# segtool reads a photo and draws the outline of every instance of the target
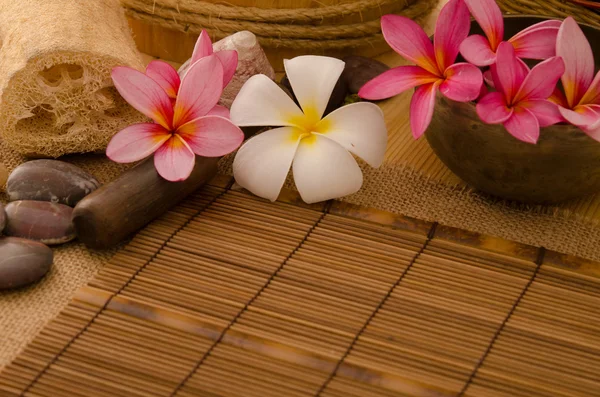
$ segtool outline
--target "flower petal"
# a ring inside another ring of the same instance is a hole
[[[238,63],[238,55],[237,51],[233,50],[224,50],[222,51],[218,51],[214,53],[221,62],[223,67],[223,87],[227,86],[233,77],[236,71]]]
[[[145,115],[149,117],[167,129],[170,129],[173,117],[173,109],[170,98],[162,87],[155,81],[143,73],[128,67],[114,67],[111,74],[115,87],[123,98],[133,107]]]
[[[296,186],[303,200],[307,203],[313,203],[341,197],[357,192],[362,185],[363,179],[362,173],[356,161],[350,153],[337,143],[323,136],[314,135],[301,141],[293,163],[293,173]]]
[[[389,70],[369,81],[358,91],[358,96],[365,99],[374,100],[385,99],[399,94],[404,91],[417,86],[434,82],[440,80],[440,77],[432,74],[426,70],[418,66],[400,66]]]
[[[496,54],[491,48],[488,40],[486,37],[479,35],[471,35],[463,41],[460,47],[460,52],[467,61],[477,66],[481,67],[490,65],[496,62]]]
[[[286,179],[300,141],[300,135],[297,129],[292,127],[283,127],[266,131],[248,140],[237,152],[233,165],[233,171],[236,182],[254,194],[272,201],[276,200]]]
[[[207,114],[207,116],[220,116],[225,118],[230,119],[230,110],[227,108],[223,106],[219,105],[215,105]]]
[[[492,51],[495,51],[502,40],[504,36],[504,22],[501,10],[500,9],[494,0],[465,0],[466,3],[473,17],[480,26],[488,38]]]
[[[529,110],[535,115],[538,120],[540,127],[545,127],[559,123],[565,121],[561,114],[557,105],[547,100],[539,99],[534,99],[520,102],[518,106],[525,108]]]
[[[492,74],[492,71],[488,69],[488,70],[483,73],[483,77],[486,84],[490,86],[491,88],[495,88],[495,85]]]
[[[559,87],[556,87],[551,95],[548,99],[550,101],[557,104],[558,105],[564,107],[568,107],[567,101],[566,98],[563,93],[560,89]]]
[[[466,63],[459,63],[453,65],[446,69],[445,74],[446,78],[440,86],[440,92],[449,99],[460,102],[466,102],[474,100],[479,96],[483,82],[483,76],[481,70],[474,65]]]
[[[534,59],[546,59],[556,55],[556,40],[560,26],[554,26],[555,24],[551,26],[539,26],[535,29],[534,26],[542,24],[536,24],[512,37],[509,41],[515,49],[516,54],[519,58]],[[544,21],[547,22],[560,22],[558,21]]]
[[[212,43],[208,34],[205,30],[202,30],[196,43],[192,54],[191,61],[191,65],[200,59],[213,54],[213,48]]]
[[[540,22],[530,26],[524,29],[515,35],[513,38],[530,32],[530,31],[539,29],[540,28],[555,28],[559,29],[562,25],[562,21],[560,20],[546,20],[541,22]]]
[[[525,76],[529,73],[531,69],[528,66],[523,60],[517,57],[518,62],[521,68],[521,73]]]
[[[148,76],[158,83],[166,92],[170,98],[176,98],[180,87],[181,80],[176,70],[169,64],[163,61],[157,60],[153,60],[148,65],[146,69],[146,75]]]
[[[600,142],[600,123],[597,123],[589,127],[580,127],[585,133],[593,139]]]
[[[507,103],[511,104],[514,98],[522,84],[527,74],[526,73],[515,53],[513,46],[507,42],[502,42],[498,47],[497,56],[497,60],[495,64],[491,66],[492,76],[493,76],[496,89],[504,94]]]
[[[383,113],[377,105],[366,102],[359,102],[342,107],[327,115],[318,125],[326,127],[319,131],[320,134],[336,142],[349,151],[363,159],[371,166],[376,167],[380,166],[383,160],[387,144],[387,130]]]
[[[437,65],[433,46],[429,38],[422,28],[416,22],[406,17],[392,14],[382,16],[381,21],[381,27],[383,35],[386,41],[394,50],[405,58],[413,62],[419,66],[432,73],[437,75],[441,73]]]
[[[480,92],[478,98],[477,97],[476,101],[482,100],[481,99],[490,92],[488,89],[486,84],[482,84]]]
[[[437,20],[434,36],[434,49],[437,62],[440,71],[444,71],[455,62],[461,43],[467,38],[470,28],[470,18],[469,11],[463,0],[450,0],[441,10]]]
[[[294,94],[304,113],[312,118],[320,120],[326,108],[334,88],[344,69],[345,63],[339,59],[321,56],[306,55],[296,57],[290,60],[284,60],[285,71],[291,85]]]
[[[107,157],[115,162],[122,163],[128,163],[137,161],[147,157],[154,152],[166,141],[170,138],[171,134],[160,125],[153,123],[142,123],[128,126],[113,136],[107,147],[106,152]]]
[[[515,103],[523,100],[534,99],[546,99],[552,95],[560,78],[565,70],[564,61],[559,57],[553,57],[536,65],[525,78],[519,90],[514,99]]]
[[[575,20],[571,17],[567,17],[564,21],[558,33],[556,45],[556,55],[562,57],[565,63],[565,72],[562,78],[563,87],[569,107],[573,108],[578,104],[590,85],[594,76],[594,60],[591,47],[587,39]]]
[[[303,113],[294,102],[278,85],[265,75],[260,74],[250,77],[246,82],[238,94],[233,102],[230,110],[231,114],[231,119],[237,126],[290,126],[295,125],[289,120],[303,118]]]
[[[507,131],[516,138],[524,142],[535,144],[539,138],[540,128],[538,120],[532,112],[525,108],[516,107],[510,118],[503,124]]]
[[[178,135],[174,135],[169,139],[156,151],[154,158],[155,167],[160,176],[169,181],[174,182],[183,181],[189,177],[193,169],[195,162],[195,155],[185,142],[178,136]]]
[[[600,120],[600,108],[595,108],[594,109],[595,105],[581,105],[576,107],[572,110],[559,106],[559,110],[562,116],[570,123],[579,127],[590,126],[594,124]]]
[[[583,105],[588,104],[600,104],[600,70],[595,77],[582,98],[579,103]]]
[[[206,115],[217,103],[220,98],[223,89],[222,85],[223,73],[222,65],[216,56],[210,55],[199,60],[190,67],[183,78],[174,109],[174,117],[173,126],[175,129],[189,121]]]
[[[491,92],[482,98],[476,105],[476,111],[481,120],[485,123],[492,124],[498,124],[503,123],[512,116],[513,110],[507,106],[503,94],[499,92]]]
[[[599,115],[599,116],[597,120],[591,124],[587,126],[580,126],[581,129],[585,131],[589,131],[596,130],[600,127],[600,105],[584,105],[591,108]]]
[[[188,145],[195,154],[206,157],[218,157],[226,155],[236,150],[244,140],[244,135],[242,131],[229,120],[225,118],[217,116],[206,116],[191,121],[181,126],[176,132]]]
[[[417,139],[423,135],[430,123],[432,118],[435,105],[436,94],[441,81],[432,83],[418,87],[415,91],[412,98],[410,108],[410,121],[412,133],[414,138]]]

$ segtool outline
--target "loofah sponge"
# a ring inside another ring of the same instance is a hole
[[[144,120],[144,116],[129,106],[120,96],[112,84],[110,72],[115,65],[127,65],[143,71],[143,63],[134,43],[119,0],[74,1],[70,0],[0,0],[0,136],[12,148],[21,154],[37,157],[57,157],[65,154],[100,151],[104,149],[111,137],[123,127]]]

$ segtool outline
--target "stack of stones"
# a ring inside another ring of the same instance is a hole
[[[15,169],[7,179],[6,190],[10,202],[4,207],[0,203],[0,233],[7,237],[0,237],[0,290],[20,287],[37,281],[48,272],[53,262],[53,251],[47,246],[61,244],[71,241],[76,237],[71,219],[74,206],[83,198],[99,187],[98,181],[90,174],[71,164],[55,160],[35,160],[23,164]],[[2,169],[0,169],[0,187],[4,184],[2,180]]]

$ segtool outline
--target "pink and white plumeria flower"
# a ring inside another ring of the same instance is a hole
[[[557,38],[556,51],[565,61],[565,72],[562,78],[562,84],[564,91],[564,96],[559,92],[555,97],[559,105],[559,109],[563,117],[570,123],[579,127],[592,138],[600,141],[600,72],[594,77],[595,64],[591,46],[581,29],[573,18],[569,17],[564,20]]]
[[[163,61],[157,60],[153,60],[148,65],[146,69],[146,75],[156,81],[166,92],[174,104],[181,85],[181,78],[177,71],[169,64]],[[221,63],[223,68],[223,89],[227,86],[235,74],[238,62],[238,55],[236,51],[232,50],[215,51],[214,53]],[[213,54],[213,48],[212,43],[206,31],[203,29],[197,41],[189,64],[192,65],[202,58]],[[209,113],[211,115],[218,115],[224,117],[229,118],[229,109],[220,105],[216,105]],[[181,74],[185,75],[187,69]]]
[[[433,44],[420,26],[408,18],[395,15],[386,15],[381,18],[381,27],[385,40],[399,54],[416,64],[416,66],[401,66],[389,70],[365,84],[357,94],[362,98],[373,100],[389,98],[409,89],[417,87],[413,95],[410,108],[410,120],[412,132],[415,139],[421,137],[429,125],[433,115],[436,95],[438,90],[449,99],[460,102],[472,101],[479,97],[483,82],[482,73],[476,66],[466,63],[454,63],[459,52],[459,46],[467,36],[470,28],[469,12],[463,0],[450,0],[442,9],[436,24]]]
[[[490,124],[503,124],[507,131],[516,138],[522,141],[530,143],[536,143],[539,137],[541,127],[552,125],[562,121],[557,105],[547,100],[553,92],[557,83],[565,69],[564,63],[561,57],[553,57],[536,65],[531,71],[518,58],[512,44],[503,41],[498,48],[496,63],[490,67],[495,86],[499,91],[489,93],[482,98],[476,106],[476,111],[483,122]]]
[[[190,66],[200,59],[213,54],[220,60],[223,66],[223,89],[227,86],[233,77],[235,73],[238,63],[238,53],[234,50],[224,50],[213,52],[213,46],[208,33],[203,29],[196,43],[191,57],[189,63]],[[188,69],[184,69],[181,74],[184,76]]]
[[[248,140],[238,152],[232,165],[236,182],[256,195],[273,201],[277,199],[291,167],[297,189],[305,202],[312,203],[344,196],[359,191],[363,181],[362,172],[351,153],[360,157],[373,167],[377,167],[382,163],[387,143],[387,132],[382,112],[377,105],[364,102],[356,103],[342,107],[323,117],[324,112],[335,85],[344,69],[344,62],[333,58],[318,56],[301,56],[284,62],[286,73],[301,108],[274,82],[265,75],[256,75],[248,79],[231,106],[231,120],[239,126],[282,126],[267,131]]]
[[[181,81],[174,103],[163,86],[145,74],[129,67],[117,67],[112,70],[112,77],[116,88],[124,99],[137,110],[156,122],[131,125],[122,130],[113,137],[107,148],[106,154],[111,160],[121,163],[128,163],[140,160],[154,153],[154,164],[159,174],[165,179],[173,182],[187,179],[191,173],[195,162],[195,155],[210,157],[219,157],[227,154],[238,148],[244,137],[242,131],[226,118],[208,114],[215,106],[221,95],[223,88],[223,67],[216,55],[210,55],[199,60],[192,65]]]
[[[497,50],[504,37],[504,20],[500,9],[494,0],[464,0],[473,16],[487,36],[475,35],[470,36],[460,44],[460,52],[468,62],[481,67],[495,64]],[[548,20],[531,26],[512,37],[508,41],[515,49],[517,57],[522,58],[543,60],[554,56],[556,39],[561,22],[556,20]]]

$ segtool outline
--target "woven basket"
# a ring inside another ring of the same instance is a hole
[[[591,25],[595,27],[600,27],[600,15],[592,10],[588,8],[578,5],[569,0],[496,0],[503,12],[511,14],[518,14],[539,15],[553,17],[564,18],[570,16],[581,22]]]
[[[303,54],[323,54],[339,56],[352,53],[373,56],[389,50],[382,37],[379,20],[382,14],[394,13],[418,20],[428,15],[440,0],[326,0],[322,1],[304,0],[230,0],[225,4],[218,0],[122,0],[142,51],[178,62],[185,61],[191,52],[194,40],[183,37],[181,33],[188,33],[192,36],[199,34],[202,29],[206,29],[214,41],[241,30],[248,30],[256,34],[276,68],[281,64],[280,58]]]

